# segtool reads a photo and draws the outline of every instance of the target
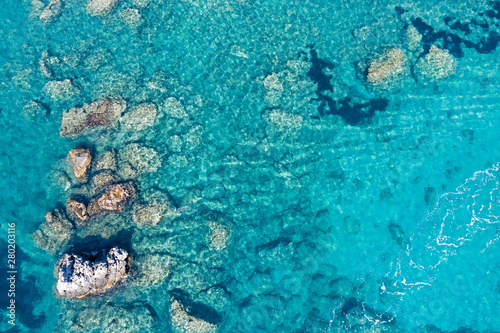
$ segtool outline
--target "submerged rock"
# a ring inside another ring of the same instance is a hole
[[[92,177],[91,184],[91,194],[92,196],[100,192],[104,187],[118,182],[119,180],[118,176],[112,171],[110,170],[105,170],[96,174]]]
[[[143,20],[142,16],[138,10],[134,8],[130,8],[123,10],[119,15],[119,16],[125,24],[132,28],[135,28],[140,26],[143,24]]]
[[[69,152],[68,157],[72,164],[74,176],[81,182],[85,183],[87,180],[88,172],[90,167],[91,159],[90,149],[73,149]]]
[[[170,97],[165,100],[163,107],[166,113],[170,116],[174,118],[179,118],[177,119],[183,118],[187,116],[187,113],[184,106],[181,101],[174,97]]]
[[[35,120],[41,116],[45,116],[49,113],[47,109],[39,102],[35,101],[29,101],[23,108],[23,116],[31,120]]]
[[[146,226],[153,227],[159,224],[162,220],[166,220],[170,221],[174,219],[178,215],[177,210],[174,205],[170,201],[168,196],[160,192],[155,192],[149,199],[147,203],[138,203],[134,205],[132,213],[133,221],[136,224],[140,226]]]
[[[453,56],[449,54],[448,50],[442,50],[432,44],[428,53],[423,57],[419,60],[415,67],[415,72],[421,77],[428,80],[435,81],[443,79],[455,73],[457,62]]]
[[[111,150],[106,152],[98,159],[93,168],[94,171],[109,170],[116,172],[118,168],[117,163],[117,155],[115,150]]]
[[[105,292],[112,288],[117,284],[124,281],[128,277],[129,263],[129,258],[128,251],[115,247],[108,251],[102,251],[96,255],[93,252],[91,255],[65,254],[58,264],[57,271],[57,289],[58,295],[77,298],[84,298],[90,295],[97,295]]]
[[[104,98],[94,102],[83,105],[81,108],[73,108],[68,111],[63,113],[60,135],[63,136],[79,136],[84,130],[102,127],[111,125],[117,118],[119,118],[126,107],[126,103],[124,100],[111,98]]]
[[[161,255],[157,254],[149,255],[150,254],[138,257],[134,262],[134,271],[138,272],[134,276],[134,283],[140,286],[149,286],[160,285],[166,281],[169,276],[171,272],[172,267],[174,264],[171,257],[166,255]]]
[[[32,234],[35,244],[49,253],[54,254],[62,247],[68,244],[69,240],[74,235],[74,227],[63,212],[56,208],[53,212],[48,212],[45,216],[46,221],[39,227],[39,229]]]
[[[91,201],[88,206],[88,212],[89,216],[93,216],[102,212],[119,212],[123,211],[128,204],[136,199],[136,190],[133,182],[128,182],[126,183],[114,184],[107,187],[104,193],[93,199]]]
[[[155,104],[151,103],[144,103],[137,106],[130,111],[125,114],[120,120],[121,126],[125,129],[131,131],[141,131],[149,127],[153,126],[157,113],[157,108]]]
[[[80,90],[72,84],[72,82],[69,78],[61,81],[56,80],[47,82],[43,89],[44,93],[48,96],[53,100],[68,99],[80,93]]]
[[[170,312],[172,325],[175,333],[205,333],[214,332],[218,329],[218,325],[214,323],[211,323],[198,317],[195,313],[189,313],[188,311],[193,309],[190,309],[184,305],[178,300],[173,297],[171,299]]]
[[[108,15],[120,0],[89,0],[87,4],[87,13],[92,16],[103,16]]]
[[[393,81],[403,74],[405,69],[404,65],[406,64],[407,58],[401,49],[396,48],[389,49],[383,54],[376,59],[372,60],[369,64],[366,78],[369,83],[375,86],[378,86],[387,84],[391,81]]]
[[[209,225],[210,231],[207,238],[207,242],[210,247],[218,251],[223,249],[228,246],[229,240],[229,228],[228,226],[211,221],[209,221]]]
[[[67,200],[66,207],[66,211],[69,218],[73,220],[76,224],[80,226],[85,224],[85,221],[89,220],[88,219],[87,210],[86,205],[71,198]]]
[[[42,22],[46,23],[54,21],[60,14],[62,10],[62,4],[61,0],[51,0],[49,4],[43,11],[39,17]]]
[[[142,301],[130,303],[117,305],[117,304],[109,302],[101,306],[97,307],[91,305],[87,307],[86,304],[77,304],[82,302],[78,302],[74,305],[70,303],[68,308],[64,309],[56,327],[53,333],[68,333],[69,329],[73,332],[100,333],[104,332],[109,333],[130,333],[155,332],[154,326],[155,322],[152,307]]]
[[[156,151],[152,148],[149,148],[136,143],[133,143],[128,145],[120,151],[120,156],[124,161],[129,163],[132,168],[139,174],[142,174],[152,172],[156,172],[161,166],[161,162]]]

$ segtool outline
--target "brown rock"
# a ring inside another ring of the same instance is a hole
[[[87,177],[88,171],[90,167],[91,158],[90,149],[72,149],[69,153],[69,157],[73,166],[73,172],[75,177],[81,182],[87,182]]]
[[[108,126],[112,124],[117,118],[119,118],[126,107],[126,103],[124,100],[109,98],[104,98],[95,102],[86,104],[79,108],[73,108],[68,111],[63,113],[60,135],[63,136],[72,136],[74,137],[80,135],[84,130]]]
[[[86,206],[82,203],[70,198],[67,202],[66,207],[67,211],[67,215],[75,221],[79,226],[84,225],[85,221],[88,219],[87,210]]]
[[[136,191],[135,187],[131,181],[126,183],[114,184],[107,187],[105,191],[100,195],[92,199],[88,206],[88,212],[89,216],[93,216],[102,212],[119,212],[123,211],[128,204],[136,199]]]

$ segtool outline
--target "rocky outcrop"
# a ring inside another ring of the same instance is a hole
[[[92,16],[104,16],[109,14],[119,1],[120,0],[89,0],[87,4],[87,13]]]
[[[415,71],[417,75],[421,78],[432,81],[435,81],[443,79],[455,73],[457,62],[453,56],[446,50],[440,49],[434,45],[432,45],[429,50],[427,54],[419,60],[415,67]]]
[[[157,152],[153,148],[149,148],[136,143],[132,143],[123,148],[120,152],[120,156],[123,162],[128,162],[133,169],[137,172],[137,175],[141,175],[146,173],[155,172],[161,167],[161,161],[158,156]]]
[[[88,219],[87,210],[86,205],[74,199],[69,198],[67,201],[66,206],[66,210],[68,217],[74,221],[79,226],[81,226],[85,224],[85,223]]]
[[[69,240],[74,235],[74,228],[72,223],[68,219],[64,213],[58,209],[56,209],[52,212],[48,212],[45,216],[46,221],[39,227],[39,229],[32,234],[35,244],[49,253],[54,254],[62,247],[68,244]]]
[[[52,0],[49,4],[43,11],[39,17],[42,22],[46,23],[54,21],[60,14],[62,10],[62,4],[61,0]]]
[[[128,275],[129,265],[129,257],[128,252],[115,246],[111,250],[89,255],[72,253],[64,255],[58,264],[57,271],[57,284],[56,286],[58,295],[76,298],[84,298],[90,295],[97,295],[105,292],[111,289],[121,282],[125,281]]]
[[[85,183],[88,179],[88,172],[90,168],[91,159],[91,154],[89,149],[73,149],[68,153],[68,158],[71,162],[74,176],[81,182]]]
[[[112,125],[117,118],[119,118],[126,107],[126,103],[124,100],[111,98],[105,98],[94,102],[83,105],[81,108],[73,108],[68,111],[63,113],[60,135],[63,136],[79,136],[86,130],[98,128]]]
[[[367,77],[366,75],[367,82],[374,86],[383,86],[403,75],[407,58],[401,49],[396,48],[389,49],[383,54],[370,62],[367,71]]]
[[[120,212],[124,210],[127,205],[136,199],[137,194],[136,189],[133,182],[126,182],[117,184],[109,185],[102,194],[92,199],[89,204],[87,208],[89,216],[93,216],[103,212]]]

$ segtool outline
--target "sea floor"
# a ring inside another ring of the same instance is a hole
[[[84,0],[63,0],[49,23],[39,20],[48,0],[3,0],[0,15],[0,201],[2,272],[0,278],[1,332],[500,332],[500,258],[499,254],[500,174],[500,1],[379,1],[121,0],[101,16],[93,16]],[[118,178],[135,182],[140,198],[123,212],[104,214],[73,230],[70,238],[51,252],[38,247],[32,235],[40,228],[48,211],[63,207],[69,197],[93,197],[97,164],[92,164],[89,183],[83,184],[74,178],[66,158],[70,149],[89,147],[96,162],[107,152],[116,152]],[[67,252],[89,252],[115,246],[125,248],[132,256],[129,280],[108,293],[84,299],[57,297],[55,269],[60,258]],[[59,135],[64,112],[107,97],[125,100],[127,109],[112,124],[69,137]],[[9,222],[16,224],[16,326],[8,324],[7,238]],[[145,103],[156,108],[153,113],[139,113],[136,107]]]

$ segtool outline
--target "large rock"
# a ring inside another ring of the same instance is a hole
[[[97,295],[105,292],[112,288],[117,284],[127,279],[129,268],[129,258],[128,251],[115,247],[108,251],[102,251],[98,254],[93,253],[89,255],[81,255],[73,253],[69,254],[65,254],[58,264],[57,271],[57,291],[58,295],[76,298],[84,298],[90,295]]]
[[[119,1],[120,0],[89,0],[87,4],[87,13],[92,16],[104,16],[109,14]]]
[[[117,161],[117,155],[115,150],[110,150],[108,151],[107,151],[98,159],[93,168],[93,171],[110,170],[116,172],[118,168]]]
[[[137,193],[136,189],[132,181],[131,182],[123,183],[115,184],[108,186],[102,194],[92,199],[87,207],[87,211],[90,216],[96,215],[102,212],[119,212],[123,211],[128,204],[136,199]]]
[[[89,149],[73,149],[68,153],[68,158],[71,162],[74,176],[81,182],[87,182],[88,171],[90,167],[91,159],[91,154]]]
[[[120,156],[123,164],[123,162],[128,162],[133,169],[137,172],[137,175],[141,175],[146,173],[155,172],[161,167],[161,161],[158,156],[158,154],[153,148],[149,148],[136,143],[132,143],[123,148],[120,152]]]
[[[60,14],[62,10],[62,4],[61,0],[51,0],[49,4],[43,11],[39,17],[42,22],[46,23],[54,21]]]
[[[419,60],[415,67],[415,71],[419,77],[427,80],[434,81],[440,80],[454,74],[457,66],[457,62],[453,56],[449,54],[448,50],[442,50],[432,44],[427,54]]]
[[[80,135],[86,130],[112,125],[116,119],[120,117],[122,113],[126,108],[126,103],[124,100],[111,98],[105,98],[94,102],[83,105],[81,108],[73,108],[68,111],[63,113],[60,135],[63,136],[76,136]]]
[[[63,212],[57,209],[52,212],[48,212],[45,216],[46,221],[40,226],[38,230],[33,233],[32,236],[37,246],[52,254],[56,253],[60,248],[68,244],[69,240],[74,235],[74,227]]]
[[[367,72],[367,82],[375,86],[383,86],[403,75],[407,58],[401,49],[396,48],[389,49],[383,54],[370,62]]]

